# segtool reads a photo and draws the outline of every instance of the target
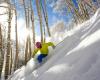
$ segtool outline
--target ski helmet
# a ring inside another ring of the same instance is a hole
[[[36,42],[36,46],[37,48],[41,48],[42,47],[41,42]]]

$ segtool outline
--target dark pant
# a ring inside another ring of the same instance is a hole
[[[48,55],[46,54],[41,54],[39,55],[38,55],[37,59],[39,63],[41,63],[43,59],[44,58]]]

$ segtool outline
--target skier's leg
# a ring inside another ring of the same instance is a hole
[[[42,63],[43,58],[44,58],[48,55],[42,54],[40,54],[37,58],[38,62],[41,63]]]
[[[41,54],[39,55],[38,55],[37,59],[40,64],[42,61],[42,54]]]

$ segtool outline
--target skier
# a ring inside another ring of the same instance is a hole
[[[52,46],[53,50],[55,47],[55,45],[51,42],[46,43],[36,42],[36,48],[33,52],[33,57],[36,57],[37,61],[40,63],[42,63],[42,60],[47,56],[49,51],[48,48],[50,46]],[[36,56],[37,54],[37,57]]]

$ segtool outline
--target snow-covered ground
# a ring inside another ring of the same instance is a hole
[[[15,72],[15,73],[10,76],[9,80],[100,80],[100,9],[98,9],[98,10],[94,16],[89,20],[78,26],[77,26],[72,30],[68,32],[66,32],[66,37],[61,43],[57,45],[57,47],[53,50],[51,52],[53,55],[40,67],[34,70],[36,64],[33,59],[30,60],[27,64],[27,65],[22,67],[16,71]]]

